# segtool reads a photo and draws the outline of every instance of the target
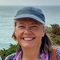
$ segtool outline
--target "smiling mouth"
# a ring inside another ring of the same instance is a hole
[[[28,41],[34,40],[36,38],[22,38],[23,40]]]

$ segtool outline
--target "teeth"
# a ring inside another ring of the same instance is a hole
[[[33,38],[24,38],[24,40],[33,40]]]

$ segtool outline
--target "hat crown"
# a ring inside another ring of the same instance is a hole
[[[20,9],[15,16],[16,17],[23,14],[30,14],[36,16],[42,20],[44,23],[45,21],[45,17],[41,9],[40,9],[33,7],[25,7],[21,9]]]

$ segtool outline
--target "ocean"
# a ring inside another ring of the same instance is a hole
[[[14,21],[15,20],[13,20],[15,15],[19,9],[20,9],[24,6],[0,6],[0,49],[6,48],[5,49],[9,48],[10,43],[14,44],[18,43],[14,41],[11,37],[14,30],[14,23],[13,25]],[[49,28],[51,24],[56,24],[60,25],[60,6],[36,6],[34,7],[40,8],[43,12],[45,16],[46,24],[46,26],[49,26]]]

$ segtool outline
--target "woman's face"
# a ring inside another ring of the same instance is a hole
[[[44,35],[44,30],[43,25],[36,21],[30,18],[24,18],[17,20],[15,30],[15,35],[18,42],[20,46],[24,48],[29,47],[38,47],[41,43],[42,38]]]

